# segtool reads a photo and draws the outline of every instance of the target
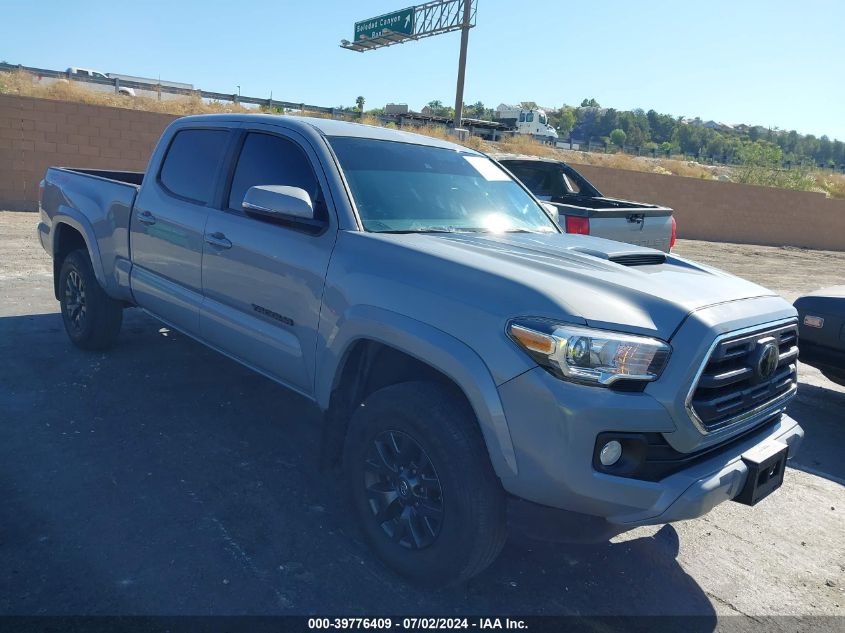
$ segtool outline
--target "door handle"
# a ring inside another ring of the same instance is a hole
[[[205,238],[205,242],[213,246],[221,248],[228,249],[232,247],[232,242],[226,238],[224,234],[220,232],[216,232],[211,234],[206,234]]]
[[[143,211],[137,215],[139,222],[144,224],[149,225],[155,224],[156,218],[148,211]]]

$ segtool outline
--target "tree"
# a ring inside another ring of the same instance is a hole
[[[574,111],[570,108],[561,108],[559,115],[558,130],[562,136],[569,135],[575,125],[577,119]]]
[[[362,96],[358,96],[356,99],[356,105],[358,109],[359,112],[363,112],[365,102],[365,98]]]
[[[470,115],[475,118],[480,119],[484,118],[485,113],[486,109],[482,101],[478,101],[473,104],[465,108],[467,115]]]
[[[623,147],[627,139],[626,133],[621,128],[617,128],[612,130],[609,136],[611,143],[620,147]]]
[[[450,118],[454,117],[454,108],[444,106],[442,102],[438,100],[433,100],[426,105],[430,108],[432,116]]]
[[[672,136],[675,129],[678,124],[677,120],[671,115],[661,114],[652,109],[647,112],[646,116],[651,134],[651,139],[655,142],[662,143],[671,141]]]
[[[601,107],[597,100],[593,98],[587,99],[585,98],[581,103],[581,107]]]

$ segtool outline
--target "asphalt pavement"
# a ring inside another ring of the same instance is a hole
[[[119,345],[107,353],[83,353],[66,338],[53,294],[49,260],[34,238],[35,214],[0,212],[0,567],[0,614],[205,614],[461,614],[700,615],[688,628],[713,631],[716,615],[845,615],[845,392],[809,369],[789,413],[805,426],[806,444],[787,472],[783,488],[753,509],[729,502],[703,518],[670,526],[640,529],[595,546],[566,546],[511,539],[494,565],[464,587],[437,592],[416,590],[383,568],[369,552],[350,520],[338,477],[319,471],[319,414],[310,402],[163,326],[137,309],[127,310]]]

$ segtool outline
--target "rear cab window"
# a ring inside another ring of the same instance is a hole
[[[562,187],[559,181],[559,172],[542,163],[505,163],[505,166],[536,196],[541,199],[549,200],[553,197],[561,195],[566,192],[561,191]]]
[[[225,152],[229,134],[228,130],[214,129],[184,129],[175,134],[168,148],[159,173],[159,182],[167,193],[193,202],[206,205],[211,202],[218,169]]]
[[[585,179],[569,166],[546,163],[542,161],[505,161],[504,165],[538,197],[544,200],[552,200],[572,195],[596,197],[601,195]]]

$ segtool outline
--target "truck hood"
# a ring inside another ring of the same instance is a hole
[[[667,340],[690,313],[712,305],[766,296],[777,296],[772,291],[719,270],[653,249],[587,236],[564,234],[487,234],[456,233],[434,234],[390,235],[407,246],[447,261],[455,272],[466,267],[500,277],[503,299],[525,304],[507,307],[514,317],[518,315],[581,320],[592,326],[655,335]],[[530,292],[513,292],[514,286]]]

